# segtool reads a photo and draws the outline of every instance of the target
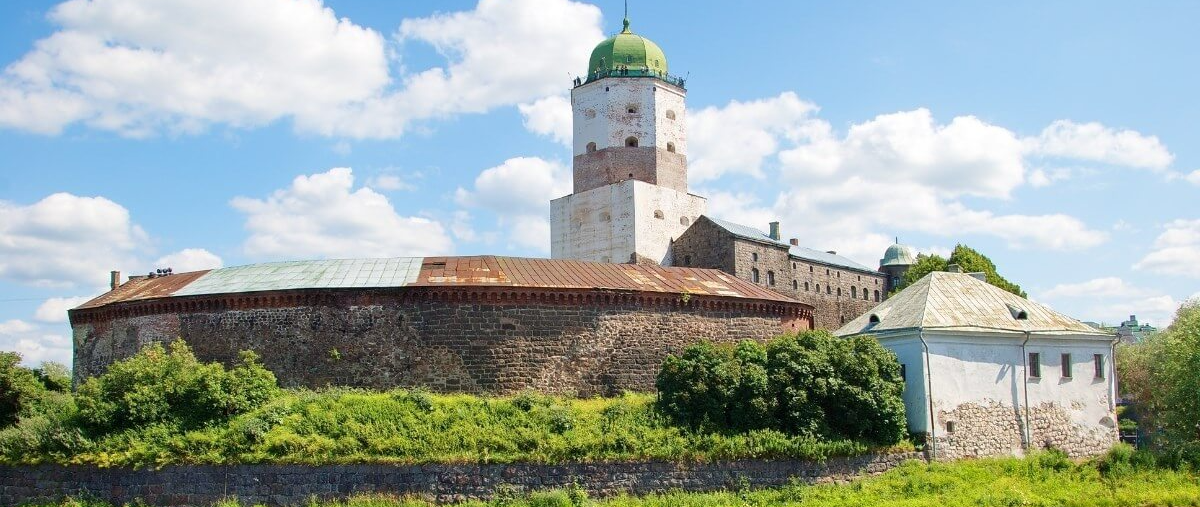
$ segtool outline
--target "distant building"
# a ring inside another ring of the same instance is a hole
[[[1117,439],[1113,353],[1116,335],[1090,326],[991,285],[968,273],[932,272],[835,332],[838,336],[872,335],[898,356],[906,385],[903,395],[910,432],[923,434],[937,459],[1024,454],[1027,450],[1054,447],[1076,457],[1104,453]]]
[[[1158,331],[1155,327],[1148,324],[1141,323],[1137,320],[1136,315],[1130,315],[1129,320],[1122,322],[1119,327],[1115,328],[1115,331],[1120,338],[1122,342],[1131,343],[1139,343],[1148,335]]]
[[[900,244],[898,238],[896,238],[896,243],[888,247],[885,252],[884,256],[880,261],[879,271],[885,274],[886,278],[885,289],[885,294],[890,293],[901,284],[906,273],[916,261],[916,258],[911,247]]]

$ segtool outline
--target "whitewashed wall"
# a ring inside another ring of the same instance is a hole
[[[667,260],[671,242],[707,210],[704,198],[635,180],[627,180],[623,182],[556,199],[551,202],[552,257],[609,262],[628,262],[633,252],[661,263]],[[655,218],[655,211],[661,211],[663,218]],[[681,223],[681,217],[687,218],[687,225]]]
[[[613,147],[623,147],[627,137],[632,136],[639,138],[639,146],[655,146],[665,149],[668,142],[675,143],[675,152],[686,155],[685,104],[685,95],[682,90],[653,78],[610,78],[598,80],[574,89],[572,93],[573,119],[573,155],[584,154],[588,142],[596,142],[598,150]],[[638,106],[638,113],[628,114],[627,106],[632,104]],[[675,112],[675,120],[667,119],[668,110]]]

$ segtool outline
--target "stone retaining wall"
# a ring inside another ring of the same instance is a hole
[[[340,465],[318,466],[286,465],[175,466],[154,470],[104,469],[87,466],[62,466],[0,467],[0,505],[58,501],[67,496],[95,498],[118,505],[135,501],[164,506],[208,506],[224,498],[237,497],[243,504],[294,505],[307,502],[310,498],[335,499],[357,494],[377,493],[418,496],[443,503],[474,499],[489,499],[499,490],[528,491],[568,487],[575,483],[597,498],[623,493],[644,494],[673,490],[708,491],[737,488],[746,485],[753,487],[783,486],[793,481],[816,483],[846,480],[857,476],[881,473],[908,460],[924,458],[919,452],[832,459],[826,462],[750,460],[694,464],[665,462],[541,464],[441,465]]]

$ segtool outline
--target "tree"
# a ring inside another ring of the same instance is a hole
[[[950,264],[957,264],[966,273],[981,272],[985,274],[987,283],[1022,297],[1027,297],[1026,293],[1021,290],[1020,286],[1009,281],[998,274],[996,266],[990,259],[979,252],[962,244],[958,244],[947,259],[934,254],[930,255],[918,254],[916,261],[906,273],[902,281],[894,290],[896,293],[934,271],[948,271]]]
[[[9,426],[17,422],[20,417],[29,413],[34,405],[45,395],[46,388],[39,379],[35,371],[20,365],[21,355],[15,352],[0,352],[0,428]]]
[[[1141,343],[1121,345],[1117,351],[1117,367],[1122,393],[1134,403],[1143,429],[1156,438],[1155,447],[1168,452],[1191,454],[1200,450],[1200,343],[1200,301],[1192,301],[1181,306],[1174,321],[1167,329],[1147,337]],[[1194,465],[1200,465],[1200,456],[1193,456],[1197,461]]]

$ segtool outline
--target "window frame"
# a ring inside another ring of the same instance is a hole
[[[1027,358],[1027,372],[1029,377],[1033,379],[1041,379],[1041,370],[1040,353],[1036,352],[1029,352]]]
[[[1106,378],[1105,365],[1105,358],[1104,354],[1093,354],[1094,372],[1094,380],[1103,380]]]
[[[1070,353],[1062,353],[1060,356],[1060,371],[1062,378],[1069,379],[1073,378],[1073,367]]]

